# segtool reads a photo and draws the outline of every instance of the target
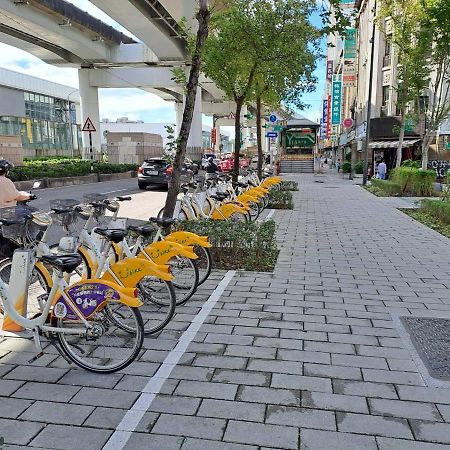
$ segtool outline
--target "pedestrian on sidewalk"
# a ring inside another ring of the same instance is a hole
[[[336,166],[338,174],[339,172],[340,174],[341,164],[340,159],[337,159]]]
[[[384,159],[382,159],[378,166],[378,175],[379,179],[385,180],[386,179],[386,175],[387,167],[384,161]]]

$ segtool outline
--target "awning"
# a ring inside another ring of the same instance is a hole
[[[398,148],[399,141],[374,141],[369,144],[369,147],[374,149],[381,148]],[[420,139],[415,139],[413,140],[409,139],[405,139],[402,144],[402,148],[409,147],[420,141]]]

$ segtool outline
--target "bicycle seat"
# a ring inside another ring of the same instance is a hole
[[[140,226],[130,225],[129,227],[128,225],[128,230],[136,233],[142,236],[149,236],[155,233],[155,229],[153,226],[147,225]]]
[[[228,197],[230,195],[223,193],[217,193],[214,195],[210,195],[211,198],[220,201],[222,201]]]
[[[74,211],[74,209],[72,208],[51,208],[51,211],[58,215],[63,214],[70,213]]]
[[[117,229],[113,229],[95,228],[93,231],[97,234],[98,234],[106,238],[106,239],[115,243],[119,243],[120,242],[125,238],[127,234],[127,230]]]
[[[71,254],[59,255],[52,255],[54,254],[42,256],[40,259],[44,262],[49,264],[62,272],[70,273],[74,271],[76,267],[80,265],[82,261],[82,256],[76,253]]]
[[[247,187],[248,185],[248,183],[238,182],[237,183],[233,183],[231,184],[235,187]]]
[[[162,218],[152,217],[148,219],[150,220],[150,221],[164,228],[169,227],[175,223],[177,219],[164,217]]]

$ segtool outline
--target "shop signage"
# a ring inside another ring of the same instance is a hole
[[[327,70],[326,75],[327,81],[331,83],[332,81],[334,66],[333,60],[328,60],[327,63]]]
[[[323,101],[322,120],[321,134],[323,139],[327,138],[328,118],[328,99],[324,99]]]
[[[286,148],[299,148],[312,147],[316,144],[315,132],[309,133],[303,133],[300,131],[286,131],[285,136],[285,142]]]
[[[348,28],[345,30],[344,45],[344,59],[351,58],[356,58],[357,44],[357,30],[354,28]]]
[[[336,125],[340,124],[341,120],[341,112],[342,90],[342,83],[340,74],[333,77],[332,96],[332,119],[331,121],[332,125]]]
[[[331,135],[331,94],[329,94],[328,97],[327,119],[327,129],[326,138],[329,139]]]

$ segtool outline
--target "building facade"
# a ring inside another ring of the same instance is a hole
[[[22,145],[22,157],[51,156],[79,156],[82,148],[81,142],[79,98],[78,90],[73,88],[6,69],[0,67],[0,136],[10,137],[14,136],[19,137]]]

